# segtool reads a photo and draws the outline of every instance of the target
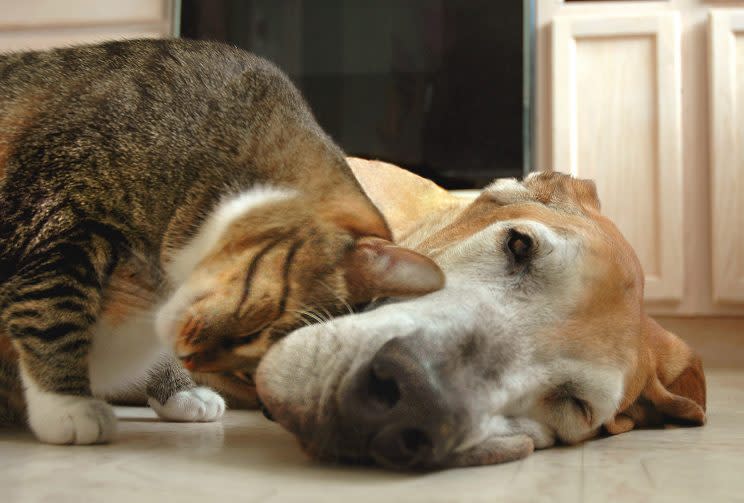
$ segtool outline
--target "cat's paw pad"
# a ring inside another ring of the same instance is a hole
[[[219,419],[224,413],[226,407],[224,399],[216,392],[206,387],[197,387],[189,390],[177,392],[168,399],[165,404],[160,404],[155,398],[149,398],[148,402],[160,418],[172,421],[195,422],[210,422]]]
[[[41,441],[53,444],[71,444],[82,445],[104,443],[111,441],[115,437],[117,426],[117,420],[111,406],[103,401],[87,397],[60,395],[48,393],[43,401],[36,400],[29,404],[29,423],[32,430]]]

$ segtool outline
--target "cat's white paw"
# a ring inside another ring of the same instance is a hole
[[[225,402],[219,394],[207,387],[197,387],[192,389],[176,393],[169,398],[165,404],[160,404],[155,398],[149,398],[148,402],[160,418],[172,421],[195,422],[212,422],[222,417],[226,408]]]
[[[28,403],[29,424],[32,430],[41,441],[53,444],[72,444],[83,445],[110,442],[116,434],[117,420],[111,407],[105,402],[94,398],[58,394],[45,392],[37,392],[33,398],[27,395]]]

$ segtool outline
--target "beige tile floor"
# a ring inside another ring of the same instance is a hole
[[[290,436],[255,412],[230,411],[221,424],[179,424],[158,422],[150,410],[142,408],[118,408],[121,420],[119,440],[113,445],[89,447],[57,447],[38,444],[29,433],[0,431],[0,502],[180,502],[307,502],[348,501],[352,502],[567,501],[575,502],[635,501],[744,501],[744,370],[709,370],[709,423],[703,428],[639,431],[569,447],[536,452],[525,460],[498,466],[451,470],[427,474],[402,474],[367,468],[322,466],[307,459]]]

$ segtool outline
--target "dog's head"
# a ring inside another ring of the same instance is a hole
[[[700,362],[687,345],[650,319],[643,311],[643,274],[636,255],[613,223],[603,216],[593,183],[557,173],[535,173],[522,182],[513,179],[496,181],[473,202],[463,202],[399,169],[359,161],[352,164],[366,191],[387,216],[400,242],[430,256],[448,275],[445,289],[414,299],[386,303],[363,313],[340,317],[328,323],[295,331],[273,348],[258,367],[257,382],[262,400],[276,420],[296,435],[307,451],[320,458],[370,460],[394,467],[437,467],[495,463],[515,459],[556,442],[573,443],[595,436],[603,429],[614,434],[637,426],[673,422],[701,425],[705,419],[705,384]],[[417,202],[426,201],[423,212]]]

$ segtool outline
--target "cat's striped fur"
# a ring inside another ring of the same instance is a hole
[[[150,331],[157,316],[165,337],[195,370],[218,370],[255,364],[274,338],[301,324],[309,310],[338,312],[348,303],[362,300],[354,276],[357,237],[367,235],[389,238],[388,228],[351,173],[339,148],[323,133],[290,81],[270,64],[243,51],[220,44],[182,41],[115,42],[94,46],[0,56],[0,327],[5,335],[0,335],[0,422],[22,409],[14,351],[18,354],[31,427],[42,440],[60,443],[89,443],[109,440],[115,424],[111,410],[92,396],[113,394],[132,380],[142,383],[149,374],[151,403],[161,415],[183,419],[213,418],[172,412],[190,401],[219,416],[217,400],[192,391],[195,385],[179,365],[162,359]],[[257,183],[282,187],[280,197],[266,198]]]

